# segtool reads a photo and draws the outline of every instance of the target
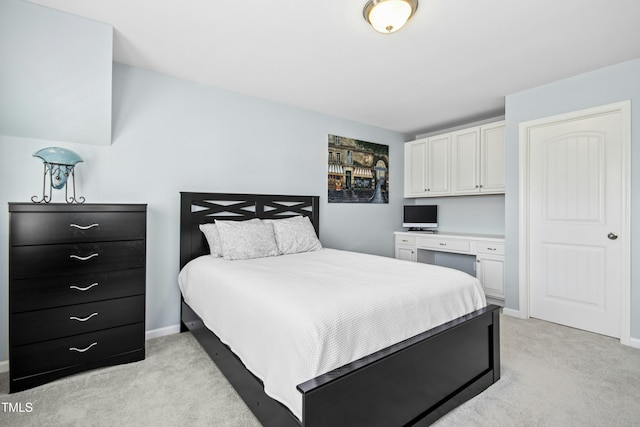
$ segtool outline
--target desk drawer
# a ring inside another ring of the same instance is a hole
[[[414,236],[410,236],[396,235],[396,240],[395,240],[397,245],[407,245],[414,246],[416,241]]]
[[[28,246],[10,247],[11,279],[75,274],[141,267],[145,267],[145,240],[136,241],[106,242],[79,244]]]
[[[447,239],[443,238],[439,239],[435,238],[423,238],[418,240],[418,247],[424,249],[432,249],[440,251],[466,252],[470,252],[470,241],[464,240]]]
[[[140,212],[93,212],[22,212],[11,214],[10,228],[11,246],[66,243],[129,240],[144,239],[146,232],[146,212]]]
[[[60,307],[16,314],[11,317],[10,332],[11,346],[17,346],[90,332],[144,321],[145,309],[145,299],[144,295],[83,304]]]
[[[482,242],[477,242],[477,253],[482,254],[500,255],[504,255],[505,251],[504,250],[504,243]]]
[[[144,323],[136,323],[136,324],[115,328],[34,344],[15,347],[11,347],[10,358],[10,365],[11,379],[15,380],[28,376],[87,363],[120,354],[137,350],[144,349]]]
[[[13,280],[10,287],[10,307],[11,313],[15,313],[47,308],[78,304],[145,294],[145,268],[140,268],[54,277],[47,277]]]

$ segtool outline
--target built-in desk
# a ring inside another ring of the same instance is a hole
[[[493,235],[448,233],[403,232],[395,232],[395,258],[417,262],[436,264],[435,252],[444,252],[474,256],[476,260],[476,276],[482,284],[487,297],[504,300],[504,236]]]

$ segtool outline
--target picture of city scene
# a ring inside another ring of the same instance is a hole
[[[328,203],[388,203],[388,180],[389,146],[333,135],[328,135]]]

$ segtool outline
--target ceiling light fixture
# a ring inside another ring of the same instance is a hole
[[[365,19],[376,31],[387,34],[400,30],[413,15],[417,9],[418,5],[418,0],[368,0],[364,8],[363,13]]]

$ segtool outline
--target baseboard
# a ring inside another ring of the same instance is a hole
[[[487,296],[486,298],[487,304],[492,304],[504,307],[504,300]]]
[[[520,311],[518,310],[507,308],[503,308],[503,314],[506,315],[513,317],[520,318],[522,319],[523,317]]]
[[[145,335],[145,339],[147,340],[164,336],[179,333],[180,331],[180,325],[179,324],[175,325],[146,331]]]
[[[5,361],[0,361],[0,373],[8,372],[9,370],[9,361],[7,360]]]
[[[503,314],[506,315],[513,317],[524,319],[524,318],[519,310],[516,310],[507,308],[503,308]],[[627,345],[634,348],[639,348],[640,350],[640,339],[636,338],[630,338],[628,343]]]
[[[630,338],[629,342],[629,346],[640,349],[640,339],[636,338]]]

